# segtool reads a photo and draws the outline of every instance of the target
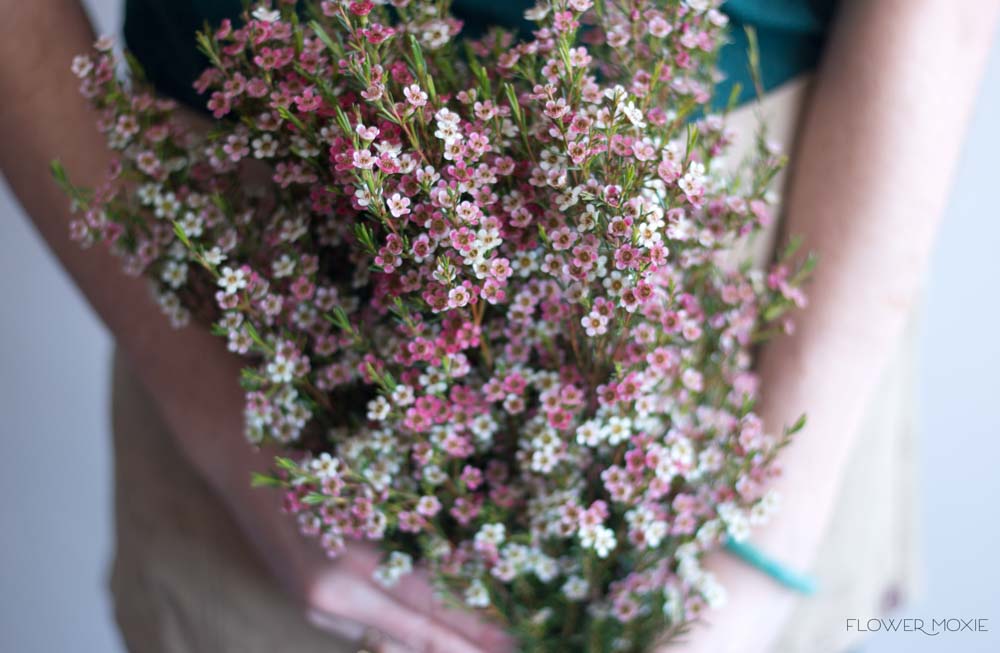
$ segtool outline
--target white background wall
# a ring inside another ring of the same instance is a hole
[[[15,653],[112,653],[122,650],[112,620],[105,584],[112,541],[107,379],[111,340],[26,221],[5,187],[0,189],[0,456],[0,511],[5,531],[0,544],[0,651]],[[1000,146],[1000,47],[994,51],[933,263],[922,334],[920,400],[923,435],[922,472],[924,548],[927,556],[928,594],[922,601],[902,608],[897,617],[988,617],[992,633],[928,637],[910,633],[876,635],[864,648],[865,653],[983,652],[1000,650],[1000,529],[996,518],[1000,496],[1000,417],[997,376],[1000,367],[1000,309],[996,285],[1000,278],[1000,224],[995,193],[1000,179],[996,158]],[[87,0],[102,31],[119,31],[119,0]]]

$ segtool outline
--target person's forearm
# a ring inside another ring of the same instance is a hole
[[[806,412],[808,424],[781,457],[785,473],[775,484],[782,496],[782,507],[773,522],[754,534],[754,544],[793,568],[810,568],[833,511],[845,465],[856,442],[863,415],[890,356],[898,352],[902,330],[914,311],[935,231],[946,204],[963,137],[993,35],[998,2],[956,2],[948,0],[855,0],[844,3],[819,71],[793,161],[787,196],[786,233],[803,236],[806,248],[819,253],[819,264],[809,288],[810,306],[796,315],[797,331],[764,347],[759,363],[762,380],[761,415],[774,433]],[[711,617],[718,628],[694,635],[692,651],[765,651],[791,608],[794,594],[727,555],[714,555],[708,564],[730,589],[730,605]],[[738,634],[727,640],[722,631]]]
[[[0,29],[0,145],[0,164],[5,178],[49,246],[112,333],[137,373],[152,391],[186,454],[214,485],[234,500],[245,501],[239,491],[248,487],[251,468],[267,463],[242,441],[242,393],[238,384],[239,365],[204,328],[172,329],[151,297],[146,281],[124,275],[120,261],[105,250],[84,251],[69,238],[69,201],[48,172],[50,160],[59,158],[75,184],[96,187],[105,177],[112,158],[95,126],[97,117],[78,91],[79,82],[68,69],[73,56],[90,50],[94,38],[87,17],[76,0],[33,0],[29,2],[5,2]]]
[[[818,251],[820,262],[808,291],[812,304],[798,316],[795,335],[775,340],[763,350],[760,362],[763,393],[761,411],[771,430],[792,422],[804,410],[810,423],[784,454],[785,474],[778,484],[785,490],[787,506],[780,518],[802,534],[781,553],[793,564],[808,565],[835,499],[843,467],[855,442],[863,414],[889,358],[898,352],[903,328],[915,310],[935,233],[949,196],[952,179],[993,36],[998,6],[997,0],[955,3],[948,0],[855,0],[843,6],[808,109],[788,191],[786,231],[803,236],[807,248]]]

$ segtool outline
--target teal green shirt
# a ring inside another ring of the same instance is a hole
[[[748,45],[745,27],[752,27],[757,35],[760,53],[760,69],[764,91],[770,90],[800,74],[815,68],[819,60],[838,0],[728,0],[721,8],[730,17],[729,42],[720,52],[719,66],[727,79],[717,86],[716,104],[724,104],[728,98],[733,84],[740,83],[739,103],[753,99],[756,95],[750,75],[747,55]]]
[[[718,86],[717,105],[725,104],[735,83],[741,86],[740,103],[750,100],[755,94],[750,78],[746,53],[748,45],[743,26],[752,26],[757,32],[760,49],[762,82],[765,90],[770,90],[797,75],[816,67],[837,0],[728,0],[721,8],[731,18],[730,41],[720,52],[720,68],[727,78]],[[207,65],[207,60],[196,50],[194,34],[207,24],[215,26],[224,18],[238,16],[242,8],[242,0],[125,0],[125,37],[127,46],[143,66],[151,82],[162,92],[203,110],[205,101],[193,91],[192,82]],[[473,34],[481,32],[490,25],[501,25],[526,31],[531,27],[523,18],[524,9],[535,4],[535,0],[453,0],[453,12],[465,22],[465,29]]]

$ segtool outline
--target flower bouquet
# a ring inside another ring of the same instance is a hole
[[[721,116],[708,112],[727,18],[706,1],[553,0],[526,13],[536,27],[529,39],[496,28],[477,40],[463,39],[446,1],[329,1],[268,3],[197,38],[211,65],[195,83],[216,120],[207,134],[183,128],[174,102],[154,96],[134,63],[128,80],[119,79],[109,40],[73,62],[84,93],[101,112],[101,127],[119,158],[105,185],[92,190],[75,187],[55,168],[80,213],[71,233],[85,245],[103,240],[122,258],[127,272],[150,277],[159,303],[175,326],[195,322],[226,339],[230,350],[245,356],[246,433],[251,443],[280,448],[273,473],[254,480],[285,492],[287,509],[332,557],[350,540],[375,540],[386,552],[377,579],[391,585],[418,564],[430,568],[441,595],[502,624],[526,651],[642,651],[683,631],[704,608],[722,602],[724,591],[698,560],[729,538],[740,540],[776,506],[766,482],[776,473],[775,455],[801,423],[770,436],[753,410],[758,391],[750,350],[764,338],[791,327],[786,312],[804,301],[800,288],[810,264],[792,265],[790,247],[767,274],[733,263],[731,249],[769,220],[768,187],[783,161],[763,140],[736,174],[723,174],[718,164],[731,139]]]

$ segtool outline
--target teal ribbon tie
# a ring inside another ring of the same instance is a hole
[[[738,542],[727,535],[724,547],[729,552],[773,579],[780,584],[804,595],[813,595],[817,590],[817,581],[811,576],[797,572],[787,567],[778,561],[766,555],[747,541]]]

